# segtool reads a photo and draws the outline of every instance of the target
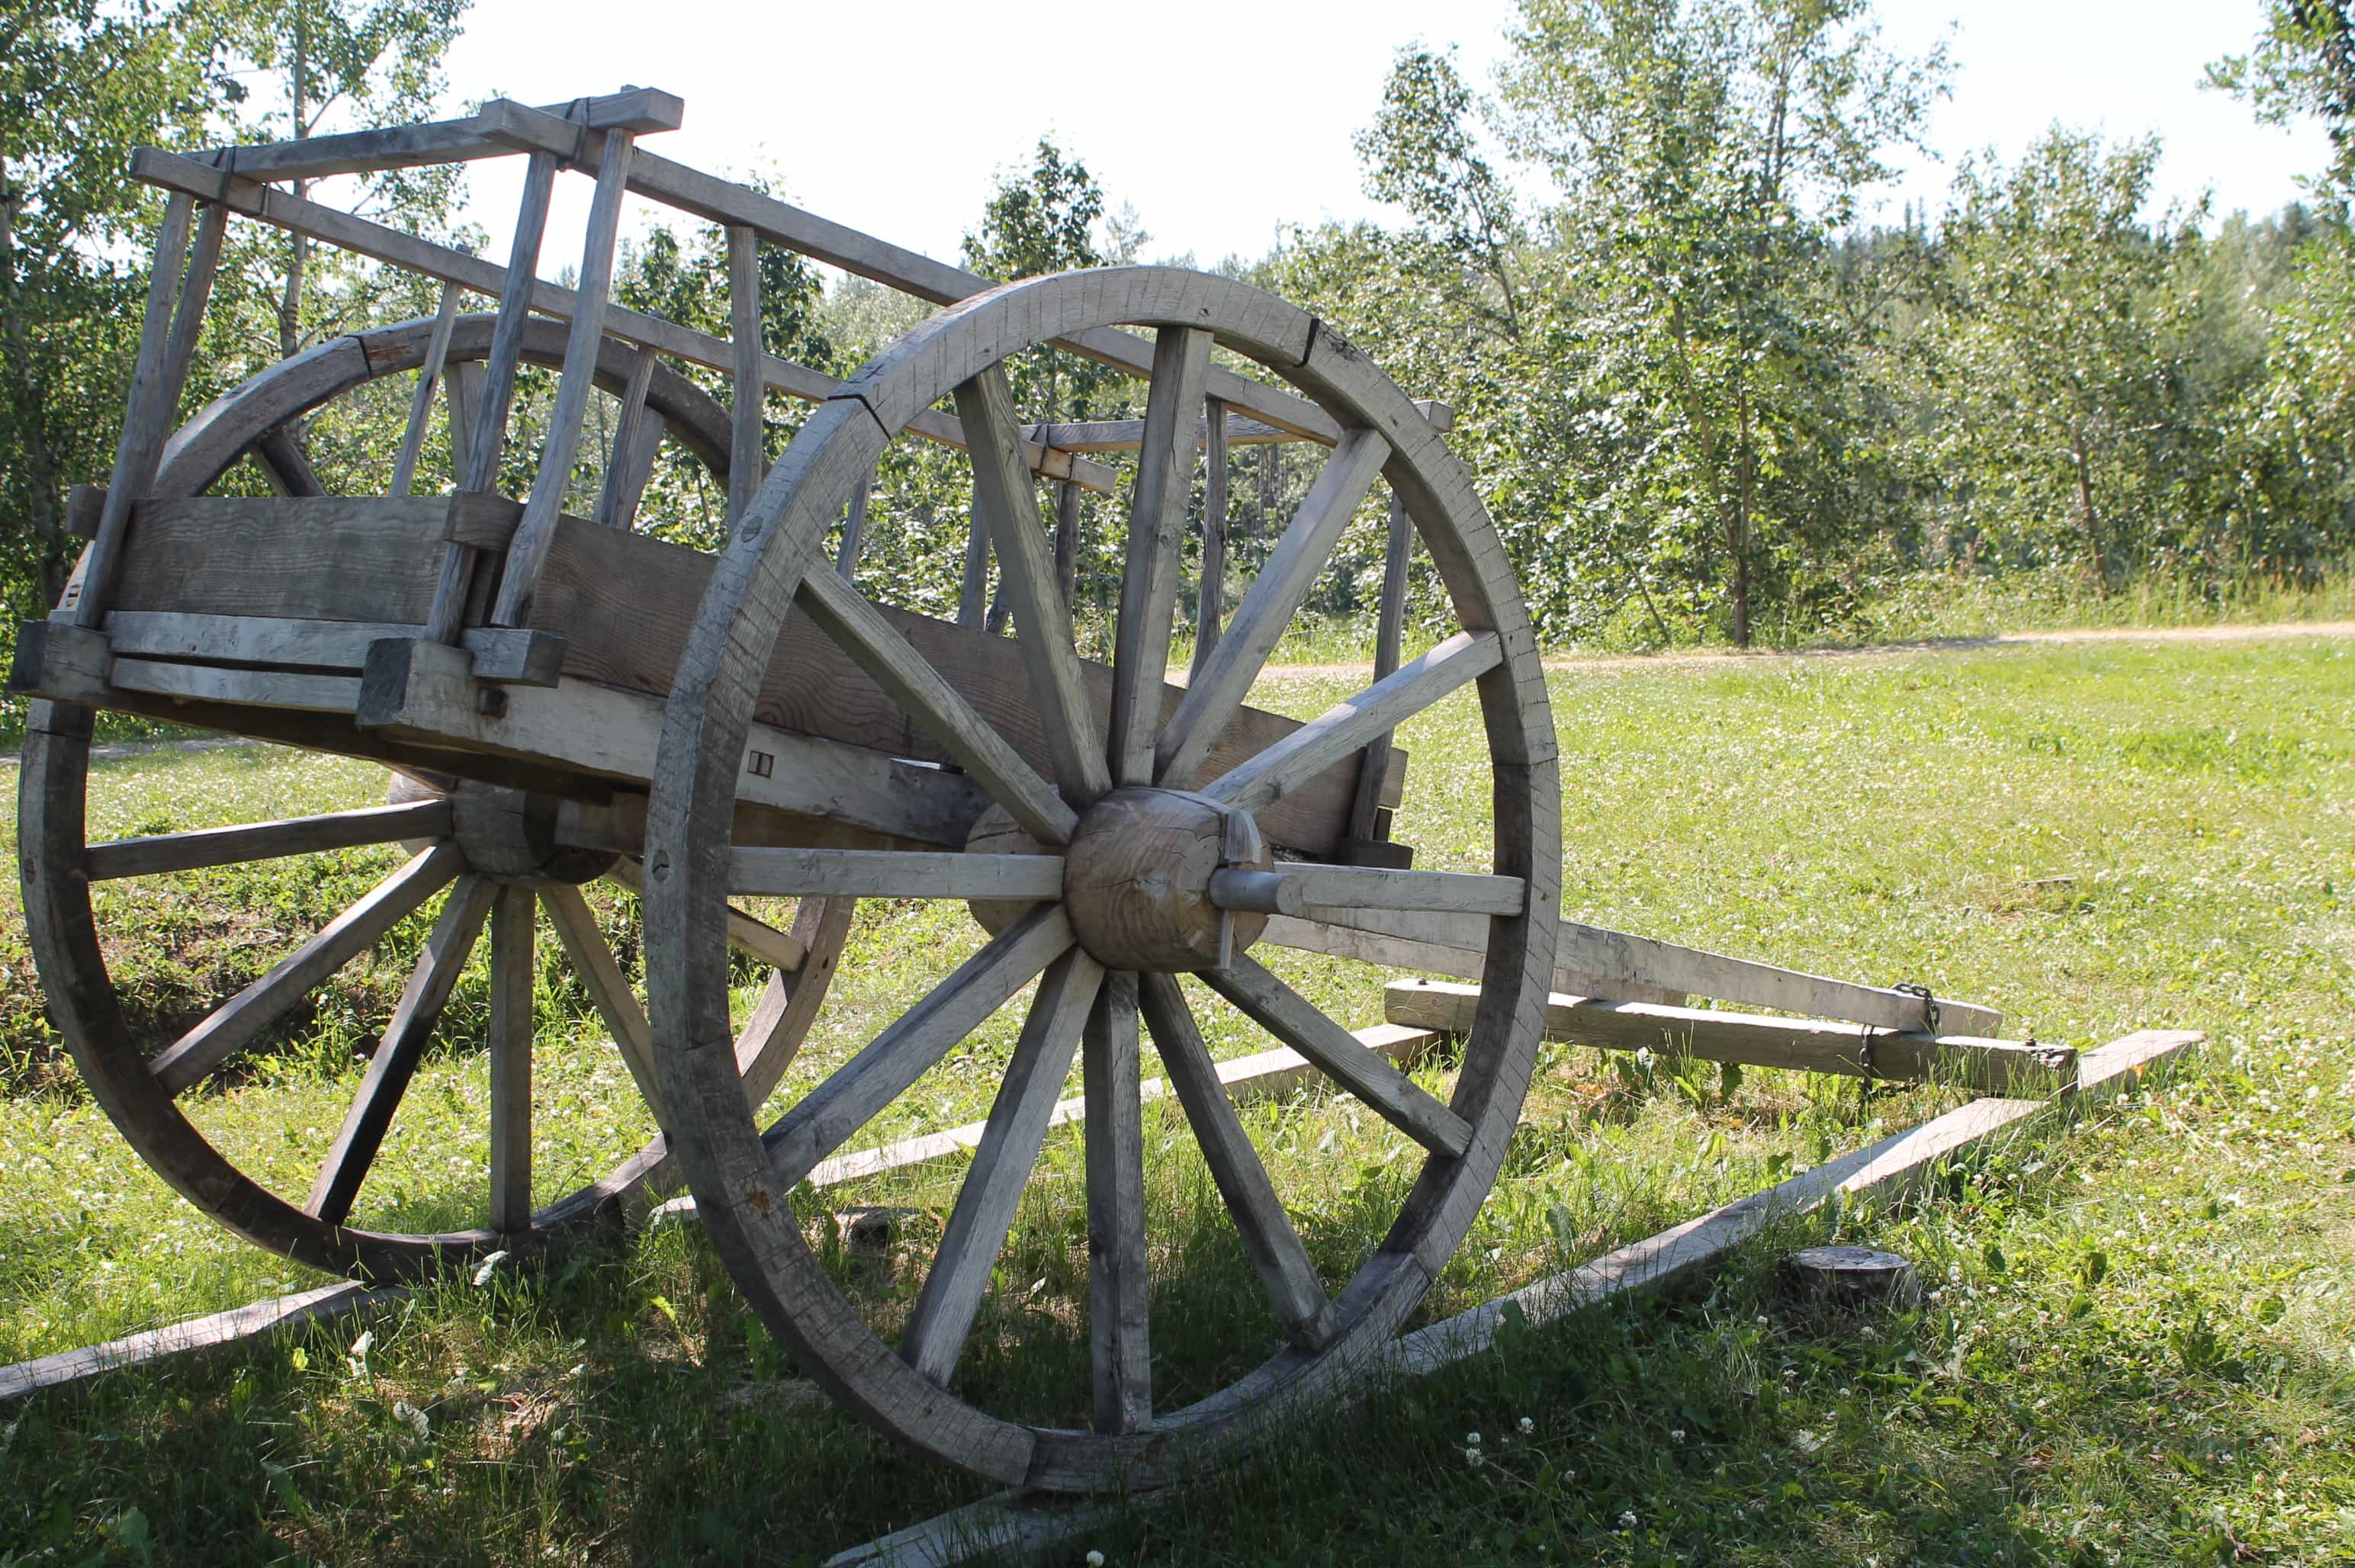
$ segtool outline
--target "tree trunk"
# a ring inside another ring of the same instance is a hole
[[[2073,432],[2073,455],[2077,484],[2082,531],[2084,537],[2087,564],[2099,599],[2106,600],[2108,592],[2105,567],[2100,548],[2099,528],[2091,484],[2089,461],[2083,432]]]
[[[56,603],[66,576],[59,517],[57,466],[48,441],[45,402],[27,342],[13,234],[15,217],[24,196],[0,167],[0,305],[5,305],[6,355],[20,385],[15,389],[32,532],[39,546],[39,589],[42,607]]]
[[[1754,505],[1755,466],[1752,438],[1752,410],[1745,389],[1738,392],[1737,478],[1730,520],[1728,543],[1732,576],[1733,641],[1738,647],[1748,648],[1752,644],[1750,604],[1752,519]]]
[[[300,231],[290,231],[288,272],[279,310],[280,345],[282,358],[293,357],[301,349],[300,307],[306,261],[306,239]],[[298,1],[295,10],[291,94],[291,116],[293,139],[307,139],[309,127],[304,112],[308,88],[307,54],[307,5]],[[293,192],[299,200],[306,195],[309,182],[297,180]]]

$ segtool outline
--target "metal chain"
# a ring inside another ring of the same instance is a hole
[[[1895,992],[1918,997],[1923,1001],[1925,1031],[1934,1035],[1938,1032],[1941,1019],[1941,1010],[1930,988],[1925,984],[1900,983],[1891,987]]]

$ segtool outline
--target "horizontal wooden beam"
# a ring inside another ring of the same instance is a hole
[[[265,144],[226,146],[198,156],[243,178],[277,182],[304,181],[357,173],[515,155],[516,147],[483,134],[480,112],[463,118]],[[585,133],[620,129],[641,134],[676,129],[683,121],[683,100],[661,90],[638,88],[542,109]]]
[[[1054,900],[1061,897],[1064,864],[1060,855],[990,854],[945,851],[877,851],[755,848],[739,848],[732,851],[727,884],[732,893],[745,896]]]
[[[134,155],[133,176],[163,189],[185,192],[287,230],[308,235],[347,251],[498,298],[509,286],[507,269],[492,261],[427,240],[177,155],[144,147]],[[648,314],[608,304],[607,335],[710,369],[733,369],[733,349],[729,341]],[[1118,483],[1115,471],[1082,457],[1026,443],[1026,461],[1047,478],[1066,479],[1098,493],[1111,493]],[[837,394],[840,380],[773,355],[761,356],[763,383],[804,401],[824,401]],[[570,322],[577,306],[577,291],[534,278],[528,304],[535,313]],[[908,433],[961,449],[967,444],[955,419],[929,410],[908,423]],[[634,154],[633,168],[650,155]]]
[[[2073,1048],[2035,1042],[1879,1029],[1851,1023],[1763,1017],[1635,1003],[1616,1003],[1555,993],[1547,1001],[1546,1031],[1553,1039],[1621,1051],[1649,1049],[1660,1054],[1894,1082],[1936,1082],[1993,1094],[2075,1083],[2076,1053]],[[1393,982],[1385,988],[1385,1017],[1391,1022],[1460,1034],[1470,1031],[1481,988],[1472,985],[1410,979]]]
[[[1024,438],[1061,451],[1078,453],[1139,450],[1142,444],[1144,420],[1140,419],[1028,424],[1023,427]],[[1296,443],[1303,438],[1286,430],[1240,415],[1230,414],[1225,424],[1229,447]],[[1432,400],[1415,400],[1415,407],[1438,431],[1452,429],[1454,412],[1448,404]],[[1206,445],[1206,436],[1197,437],[1197,446]]]
[[[938,304],[950,304],[997,285],[995,282],[814,215],[751,189],[642,151],[634,158],[628,183],[631,190],[719,224],[751,228],[763,239]],[[1206,390],[1248,416],[1328,446],[1340,440],[1340,427],[1321,407],[1304,398],[1214,366],[1208,374]],[[593,164],[597,151],[563,120],[517,104],[504,102],[485,106],[484,132],[526,151],[541,151]],[[1149,377],[1154,347],[1149,341],[1118,328],[1097,328],[1055,340],[1060,346],[1136,377]]]

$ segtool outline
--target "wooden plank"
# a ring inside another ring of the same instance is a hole
[[[1189,688],[1219,643],[1225,613],[1225,552],[1228,523],[1229,446],[1227,438],[1228,416],[1224,402],[1214,397],[1206,400],[1204,425],[1204,498],[1197,602],[1195,611],[1196,643],[1189,667]]]
[[[741,519],[767,471],[764,443],[762,312],[757,235],[749,228],[730,225],[726,231],[729,258],[729,295],[731,332],[732,407],[728,518],[731,529]]]
[[[1496,633],[1465,633],[1442,643],[1426,655],[1334,709],[1202,788],[1205,795],[1222,803],[1258,812],[1281,800],[1302,782],[1326,772],[1401,722],[1495,667],[1503,656]]]
[[[1060,1090],[1069,1074],[1087,1019],[1105,974],[1101,965],[1075,947],[1047,968],[1004,1073],[982,1136],[899,1346],[902,1358],[933,1381],[945,1387],[963,1349],[1045,1137]]]
[[[632,133],[618,130],[606,135],[585,236],[563,364],[525,513],[506,552],[491,620],[503,626],[522,625],[570,484],[603,337],[626,172],[634,145]]]
[[[1060,856],[943,852],[740,848],[731,850],[728,886],[738,896],[903,898],[1052,901],[1061,898],[1064,863]]]
[[[1146,1234],[1146,1231],[1138,1016],[1139,977],[1130,973],[1107,975],[1083,1030],[1083,1096],[1087,1110],[1084,1150],[1093,1425],[1100,1434],[1140,1433],[1153,1425]]]
[[[1076,593],[1077,561],[1081,548],[1083,521],[1080,487],[1067,481],[1058,486],[1057,519],[1054,536],[1054,559],[1058,592],[1067,614],[1073,609]]]
[[[453,845],[442,844],[420,853],[348,908],[289,956],[214,1011],[149,1062],[150,1073],[167,1093],[177,1094],[250,1042],[349,960],[372,944],[459,873],[464,858]]]
[[[445,496],[401,497],[197,497],[142,503],[130,539],[114,606],[122,610],[254,615],[327,621],[422,624],[432,604],[440,539],[447,530],[451,501]]]
[[[489,1066],[489,1226],[506,1234],[529,1231],[532,1214],[532,1056],[536,970],[534,949],[537,901],[532,890],[517,883],[499,886],[491,916]]]
[[[1270,917],[1261,941],[1276,946],[1330,955],[1385,967],[1477,980],[1486,971],[1487,917],[1466,917],[1452,923],[1442,942],[1397,933],[1409,921],[1381,911],[1337,911],[1313,905],[1306,918]],[[1623,980],[1606,979],[1556,967],[1551,988],[1570,994],[1604,999],[1682,1006],[1687,994]]]
[[[1201,767],[1209,741],[1225,729],[1278,641],[1292,625],[1356,508],[1391,453],[1389,443],[1376,431],[1350,432],[1330,455],[1306,497],[1242,600],[1215,656],[1209,659],[1156,739],[1156,775],[1165,787],[1190,788]]]
[[[238,1346],[275,1331],[337,1318],[366,1308],[407,1297],[406,1288],[340,1282],[140,1332],[98,1345],[59,1352],[0,1369],[0,1402],[43,1390],[82,1382],[109,1371]]]
[[[794,1106],[763,1136],[779,1191],[790,1190],[823,1160],[1074,944],[1069,920],[1060,906],[1041,906],[988,943]]]
[[[1355,911],[1374,909],[1476,916],[1519,915],[1527,903],[1527,887],[1520,878],[1479,874],[1325,866],[1305,862],[1278,861],[1267,871],[1231,869],[1213,873],[1209,891],[1211,901],[1221,908],[1299,917],[1311,906]]]
[[[438,798],[294,818],[96,843],[85,849],[85,875],[93,882],[129,877],[155,875],[417,838],[439,838],[451,831],[452,812],[448,799]]]
[[[1464,1119],[1395,1068],[1359,1048],[1354,1037],[1256,962],[1239,955],[1228,967],[1205,972],[1200,977],[1284,1044],[1299,1052],[1418,1143],[1444,1156],[1460,1156],[1468,1145],[1471,1129]]]
[[[265,144],[227,146],[195,155],[239,177],[276,182],[308,182],[338,176],[514,155],[517,148],[482,134],[479,113],[463,118]],[[622,130],[641,133],[676,129],[683,118],[683,100],[658,89],[634,88],[620,92],[544,108],[539,112],[591,131]]]
[[[359,683],[354,677],[284,673],[120,657],[112,665],[109,679],[113,688],[176,699],[264,707],[285,711],[351,714],[358,699]]]
[[[141,149],[134,157],[133,176],[165,189],[193,194],[290,231],[306,234],[360,255],[444,280],[503,301],[510,295],[508,269],[454,248],[441,245],[156,149]],[[732,368],[735,355],[730,341],[645,314],[609,306],[608,333],[685,361],[725,371]],[[1071,480],[1098,493],[1113,492],[1117,471],[1085,458],[1026,442],[1026,460],[1048,478]],[[819,403],[841,392],[842,381],[776,357],[764,355],[762,372],[768,385],[803,400]],[[523,292],[532,312],[569,322],[575,312],[576,292],[555,283],[527,277]],[[964,437],[954,419],[929,411],[908,422],[906,432],[944,444],[963,448]]]
[[[1870,1026],[1604,1001],[1557,993],[1548,997],[1547,1036],[1612,1050],[1649,1049],[1660,1054],[1897,1082],[1937,1082],[1992,1094],[2075,1081],[2076,1054],[2070,1047],[1962,1036],[1876,1030]],[[1385,989],[1385,1016],[1396,1023],[1466,1033],[1479,999],[1478,986],[1403,979]]]
[[[373,1055],[361,1085],[324,1161],[304,1211],[333,1224],[343,1224],[348,1215],[453,989],[467,963],[500,888],[486,879],[470,874],[460,878],[453,886]]]
[[[1165,327],[1156,334],[1145,443],[1140,451],[1130,516],[1116,631],[1114,690],[1107,735],[1109,768],[1114,785],[1146,785],[1155,783],[1155,737],[1162,716],[1157,696],[1163,690],[1178,586],[1178,560],[1193,468],[1194,436],[1211,344],[1210,333],[1192,328]]]
[[[1379,603],[1373,676],[1379,681],[1395,672],[1401,660],[1407,582],[1413,538],[1402,496],[1394,491],[1391,498],[1383,582]],[[1378,736],[1368,747],[1351,816],[1350,837],[1360,841],[1384,838],[1379,786],[1391,745],[1391,734]]]
[[[436,389],[442,376],[463,292],[457,284],[445,283],[442,289],[432,333],[413,393],[409,417],[396,457],[389,494],[407,496],[413,489],[415,473],[431,421]]]

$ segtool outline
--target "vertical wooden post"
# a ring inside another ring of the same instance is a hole
[[[1081,544],[1082,492],[1078,483],[1065,479],[1059,487],[1056,526],[1054,535],[1054,558],[1057,583],[1066,612],[1074,609],[1078,557]]]
[[[762,374],[762,306],[757,234],[751,228],[729,227],[730,293],[733,357],[733,418],[729,488],[729,520],[731,530],[741,518],[766,475],[763,422],[765,383]]]
[[[471,467],[471,451],[476,414],[483,401],[485,368],[482,361],[467,360],[446,369],[446,420],[454,475],[461,482]]]
[[[603,340],[614,252],[634,148],[633,133],[616,129],[606,133],[586,233],[562,369],[530,496],[507,551],[505,569],[491,619],[502,626],[525,624],[538,573],[552,542],[569,487]]]
[[[986,618],[989,544],[987,528],[977,485],[969,504],[969,527],[956,621],[959,625],[981,630]]]
[[[419,374],[407,424],[396,457],[390,492],[394,496],[410,494],[453,329],[462,291],[455,283],[443,283],[432,335]]]
[[[836,565],[837,573],[847,581],[853,578],[863,545],[863,535],[872,491],[877,482],[877,469],[871,466],[859,482],[849,501]]]
[[[660,355],[652,347],[642,347],[634,361],[618,415],[595,515],[598,524],[625,530],[631,528],[664,433],[665,421],[646,407],[646,400]]]
[[[529,1229],[531,1219],[532,1163],[531,1061],[534,1008],[536,897],[528,886],[502,885],[492,912],[490,1051],[490,1227],[506,1234]]]
[[[1373,678],[1378,681],[1396,672],[1401,661],[1404,607],[1412,535],[1403,502],[1393,488],[1389,517],[1388,546],[1378,621]],[[1348,833],[1350,838],[1368,840],[1387,837],[1377,830],[1380,824],[1379,796],[1391,746],[1391,736],[1385,732],[1368,746],[1360,768]]]
[[[1218,643],[1222,626],[1229,481],[1228,464],[1227,403],[1216,397],[1205,399],[1206,412],[1204,443],[1205,486],[1199,589],[1196,617],[1197,636],[1190,669],[1198,675]]]
[[[141,339],[126,401],[125,417],[105,502],[71,609],[75,624],[95,627],[105,613],[133,504],[152,479],[168,411],[159,409],[165,382],[165,363],[173,325],[173,306],[179,287],[194,213],[194,198],[176,193],[168,201],[156,242]]]
[[[162,443],[169,434],[199,342],[203,319],[223,243],[228,212],[217,204],[199,208],[195,238],[165,357],[161,398],[155,411],[155,443],[159,454]]]
[[[557,165],[552,155],[536,152],[530,155],[497,318],[475,408],[460,491],[471,494],[489,493],[496,485],[545,224]],[[474,573],[474,549],[454,542],[448,547],[426,625],[426,636],[437,642],[456,643]]]

